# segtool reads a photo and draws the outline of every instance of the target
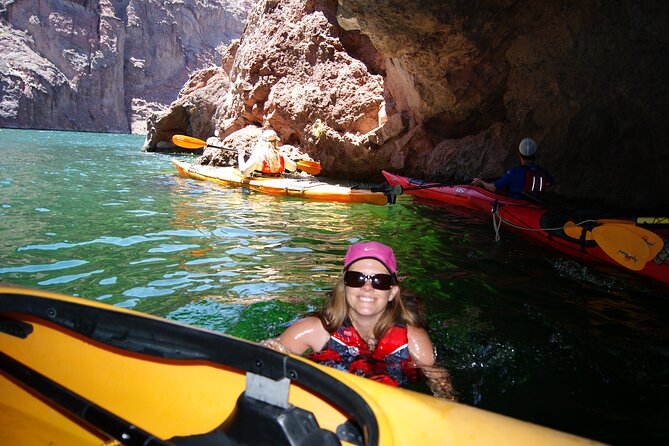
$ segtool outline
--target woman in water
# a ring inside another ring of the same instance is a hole
[[[363,242],[351,245],[345,257],[343,275],[338,281],[323,309],[295,322],[277,338],[261,341],[262,345],[286,353],[302,355],[308,352],[307,357],[313,361],[395,386],[404,386],[417,380],[420,369],[426,377],[429,387],[436,396],[454,400],[452,385],[447,370],[435,366],[436,354],[426,328],[425,319],[418,306],[402,298],[397,275],[397,264],[393,250],[387,245],[376,242]]]

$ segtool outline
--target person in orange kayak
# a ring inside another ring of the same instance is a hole
[[[238,150],[238,159],[239,169],[243,174],[247,176],[256,171],[266,174],[279,174],[286,171],[294,172],[297,168],[296,163],[287,157],[281,155],[277,147],[278,136],[274,130],[265,130],[253,150],[248,160],[244,161],[245,150],[241,146]]]
[[[426,328],[425,318],[419,306],[402,297],[397,272],[397,263],[392,248],[379,242],[361,242],[350,246],[344,260],[344,271],[329,296],[323,309],[295,322],[277,338],[262,341],[261,345],[286,353],[302,355],[309,351],[307,358],[319,363],[395,386],[403,386],[417,380],[421,372],[426,376],[428,386],[436,396],[448,399],[455,399],[449,374],[445,369],[435,366],[436,354]]]
[[[494,193],[504,193],[506,190],[506,195],[511,198],[524,199],[524,194],[538,195],[544,191],[546,187],[553,182],[552,176],[542,167],[534,163],[537,150],[537,144],[532,138],[525,138],[520,142],[518,152],[520,165],[509,170],[500,178],[494,182],[487,182],[479,178],[474,178],[471,183],[472,185],[482,187]]]

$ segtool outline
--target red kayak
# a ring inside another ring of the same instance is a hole
[[[482,188],[470,185],[441,185],[437,183],[409,178],[382,171],[383,175],[391,186],[401,186],[405,192],[413,195],[491,214],[496,222],[524,237],[582,260],[601,262],[632,270],[641,275],[669,285],[669,230],[652,227],[642,228],[628,218],[600,220],[582,226],[588,230],[582,232],[580,227],[572,227],[570,221],[583,221],[587,218],[575,218],[572,212],[568,215],[543,205],[524,200],[517,200],[495,194]]]

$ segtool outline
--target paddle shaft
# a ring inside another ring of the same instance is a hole
[[[579,221],[581,219],[572,213],[563,209],[558,208],[540,199],[539,198],[524,191],[520,193],[526,198],[534,201],[551,210],[555,212],[566,216],[575,221]]]
[[[206,143],[205,146],[208,147],[216,148],[222,150],[236,153],[239,151],[237,150],[232,148],[214,145],[212,144]]]
[[[416,186],[412,186],[402,189],[405,191],[419,190],[424,189],[442,187],[451,187],[460,185],[464,184],[461,182],[449,183],[431,182],[428,184],[423,184]],[[492,179],[484,179],[484,181],[492,181]]]
[[[669,225],[669,217],[631,217],[629,222],[644,225]],[[549,204],[535,196],[522,191],[523,196],[540,204],[554,211],[555,212],[560,213],[569,217],[578,222],[579,217],[563,209],[556,208],[556,207]]]
[[[186,148],[199,149],[205,147],[210,147],[232,152],[236,153],[239,151],[232,148],[210,144],[203,140],[197,138],[184,135],[174,135],[172,138],[172,142],[176,145],[180,147]]]
[[[669,225],[669,217],[636,217],[634,221],[638,224],[649,225]]]
[[[442,187],[451,187],[456,185],[460,183],[449,184],[443,183],[431,183],[423,185],[404,188],[402,189],[405,191],[419,190],[424,189]]]

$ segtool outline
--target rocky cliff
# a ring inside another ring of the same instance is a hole
[[[246,126],[273,126],[283,141],[295,145],[322,163],[325,175],[378,181],[381,168],[413,176],[446,181],[466,181],[475,176],[494,177],[515,164],[517,143],[527,135],[540,143],[540,160],[558,179],[552,190],[574,199],[586,199],[639,208],[669,209],[669,190],[663,178],[669,168],[668,139],[664,122],[669,102],[667,83],[669,76],[669,7],[664,2],[532,1],[495,0],[468,2],[440,0],[260,0],[250,15],[248,26],[238,44],[232,46],[222,66],[192,78],[169,113],[153,120],[146,146],[154,147],[174,133],[184,132],[203,138],[217,132],[220,138],[234,143],[235,132]]]
[[[249,10],[255,0],[200,0],[196,1],[170,0],[0,0],[0,126],[9,127],[145,133],[146,114],[164,109],[172,102],[192,71],[220,63],[221,54],[227,44],[241,34]]]

